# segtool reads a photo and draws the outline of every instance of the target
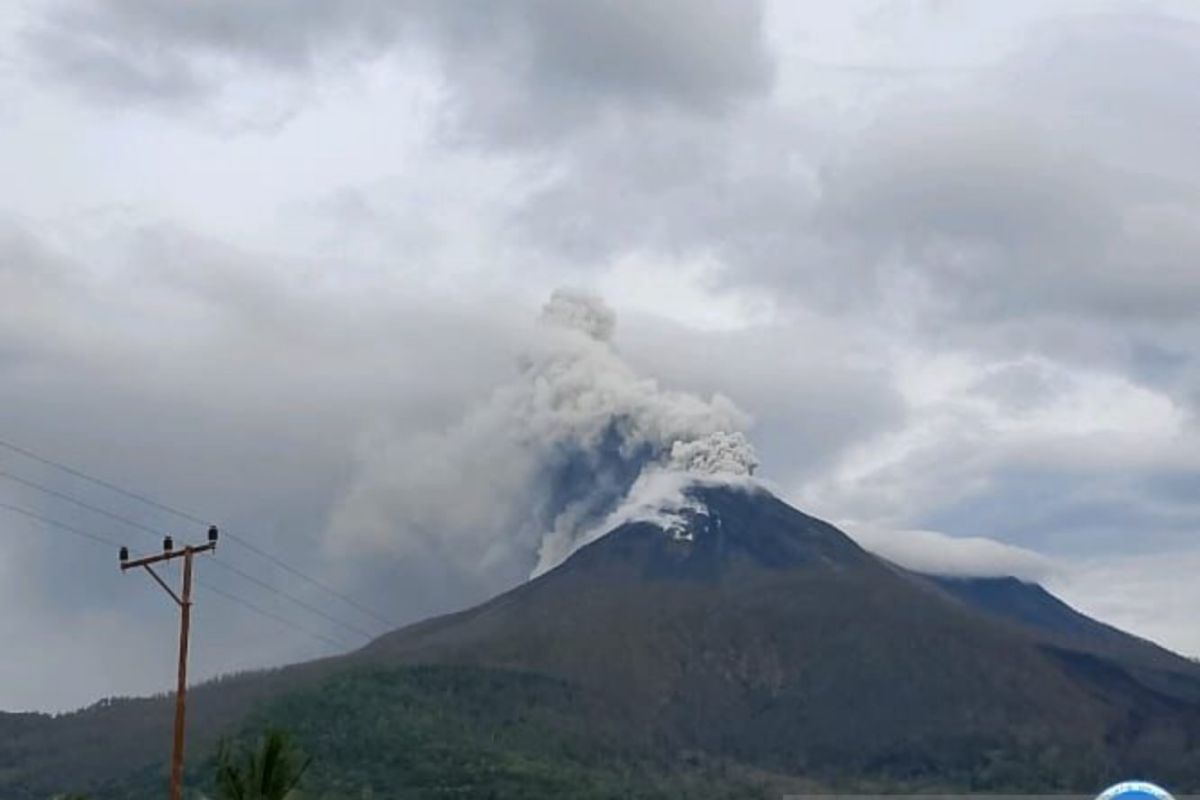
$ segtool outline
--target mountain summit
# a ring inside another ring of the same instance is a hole
[[[329,773],[380,774],[380,760],[355,757],[344,745],[358,737],[396,736],[420,760],[409,726],[438,721],[436,760],[447,770],[430,779],[428,764],[408,765],[431,781],[454,781],[464,796],[500,778],[466,784],[444,739],[469,736],[475,759],[493,758],[516,796],[538,796],[513,763],[568,764],[588,775],[620,763],[621,781],[704,769],[710,789],[737,775],[742,789],[700,796],[737,796],[747,785],[1086,790],[1130,774],[1149,774],[1180,787],[1200,787],[1200,667],[1163,649],[1087,618],[1036,586],[1015,580],[939,578],[912,573],[867,552],[830,524],[803,514],[763,490],[697,485],[675,525],[631,521],[582,548],[558,567],[480,606],[401,629],[350,655],[199,687],[193,698],[197,748],[257,709],[256,718],[286,722],[311,738]],[[167,729],[166,701],[126,701],[61,718],[8,721],[14,744],[0,745],[0,763],[10,763],[51,736],[59,749],[36,770],[0,772],[42,787],[51,769],[112,779],[112,763],[144,763],[146,754],[133,748]],[[81,768],[98,745],[80,732],[100,726],[128,753]],[[613,784],[600,782],[589,796],[612,796]],[[377,780],[408,781],[400,766]],[[620,782],[622,796],[654,796]]]
[[[876,560],[834,526],[797,511],[760,488],[696,487],[687,492],[694,504],[680,513],[681,524],[665,530],[653,522],[638,522],[620,526],[584,552],[578,554],[566,571],[598,568],[606,562],[610,568],[623,561],[629,569],[642,569],[643,579],[668,578],[718,581],[751,569],[774,571],[811,567],[849,569]]]

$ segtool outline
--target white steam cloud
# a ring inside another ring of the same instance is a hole
[[[758,462],[743,432],[750,419],[727,398],[718,394],[708,398],[661,388],[656,381],[636,375],[610,344],[616,317],[596,296],[560,290],[545,304],[536,342],[520,364],[518,375],[447,430],[375,443],[363,452],[358,473],[331,522],[331,536],[339,546],[385,549],[415,556],[417,550],[455,565],[462,574],[487,574],[513,581],[553,567],[581,546],[622,521],[641,517],[669,524],[672,512],[687,506],[683,489],[692,482],[745,482]]]

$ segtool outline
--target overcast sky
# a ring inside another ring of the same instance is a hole
[[[882,551],[939,569],[1026,572],[1090,613],[1189,654],[1200,655],[1200,435],[1200,8],[1166,0],[754,2],[747,0],[446,1],[442,0],[16,0],[0,7],[0,438],[210,520],[400,624],[486,597],[515,578],[463,543],[442,542],[436,518],[405,519],[405,503],[380,504],[370,546],[344,528],[365,476],[422,443],[455,439],[528,356],[540,307],[558,286],[594,291],[616,312],[615,346],[632,369],[668,388],[736,404],[763,463],[759,473],[804,510],[840,523]],[[169,599],[142,574],[120,575],[112,549],[0,507],[0,709],[68,709],[108,695],[163,690],[173,682],[175,616]],[[214,585],[312,632],[356,644],[387,625],[229,541],[218,557],[350,625],[338,625],[211,563],[201,563],[193,664],[198,676],[322,655],[335,647],[212,594]],[[1,448],[0,501],[140,550],[158,547],[152,535],[29,486],[29,481],[187,540],[203,528]]]

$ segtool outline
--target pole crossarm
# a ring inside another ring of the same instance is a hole
[[[189,551],[194,554],[215,550],[216,542],[210,542],[205,544],[196,546],[187,546],[182,549],[169,551],[122,562],[120,566],[122,570],[126,570],[138,567],[150,565],[182,557]]]

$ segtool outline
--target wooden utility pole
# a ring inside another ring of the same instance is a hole
[[[130,560],[127,547],[120,550],[120,564],[122,571],[142,567],[167,593],[181,609],[177,685],[174,724],[174,736],[170,777],[170,800],[182,800],[188,650],[189,640],[193,559],[194,554],[215,551],[219,530],[214,526],[209,527],[207,544],[195,546],[187,545],[181,550],[175,550],[171,536],[164,537],[163,553]],[[172,560],[183,557],[182,594],[178,595],[152,568],[153,564]]]

